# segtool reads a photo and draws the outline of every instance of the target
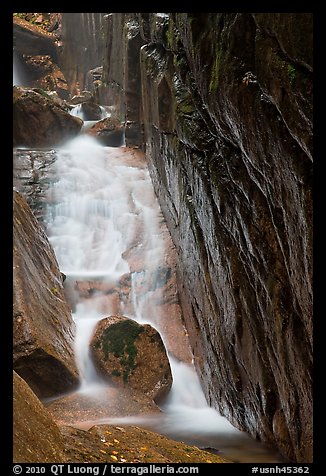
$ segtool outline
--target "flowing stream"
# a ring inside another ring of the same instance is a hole
[[[129,149],[104,147],[96,143],[93,138],[81,135],[57,151],[57,158],[53,166],[56,178],[50,187],[46,221],[47,234],[54,249],[62,272],[67,276],[66,289],[72,303],[73,315],[76,325],[75,353],[82,380],[79,392],[86,392],[96,398],[105,384],[98,376],[89,357],[88,346],[95,325],[101,318],[114,314],[123,314],[142,323],[149,323],[159,330],[165,342],[164,327],[166,317],[160,307],[164,287],[154,280],[161,280],[159,270],[167,252],[161,230],[162,216],[153,191],[148,171],[143,161],[131,160]],[[235,428],[207,404],[193,366],[178,360],[170,354],[170,360],[173,376],[173,384],[170,394],[161,407],[162,413],[154,416],[140,417],[100,418],[97,423],[129,423],[150,428],[168,436],[207,448],[212,448],[234,461],[247,462],[281,462],[280,457]],[[122,291],[127,278],[130,282],[130,291],[127,296]],[[91,287],[91,297],[86,294]]]

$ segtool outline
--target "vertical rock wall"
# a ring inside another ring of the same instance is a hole
[[[308,13],[226,13],[120,14],[111,15],[104,72],[109,94],[113,94],[122,113],[128,117],[128,106],[132,103],[137,114],[129,116],[144,125],[146,147],[153,183],[179,255],[180,294],[198,369],[207,398],[234,424],[260,439],[273,444],[292,461],[308,462],[312,460],[312,406],[311,383],[312,351],[312,203],[311,190],[312,168],[312,15]]]
[[[59,54],[59,64],[67,80],[72,93],[76,94],[76,83],[79,83],[80,88],[84,90],[88,71],[102,65],[103,61],[103,56],[106,34],[106,26],[104,13],[62,13],[62,34],[61,34],[63,45],[60,49]]]
[[[115,113],[121,121],[125,121],[126,125],[126,146],[143,146],[144,140],[143,136],[140,67],[140,51],[141,47],[145,42],[140,32],[137,14],[123,13],[112,13],[107,16],[107,30],[108,34],[103,64],[103,87],[99,87],[99,102],[112,106]]]
[[[35,393],[41,398],[49,397],[72,390],[78,386],[79,378],[73,351],[73,343],[75,327],[68,304],[65,300],[62,283],[63,278],[61,274],[52,248],[45,234],[22,195],[14,191],[13,212],[13,344],[13,368],[30,386]]]

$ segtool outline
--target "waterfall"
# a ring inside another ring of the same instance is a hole
[[[70,289],[73,306],[73,315],[76,325],[75,353],[82,381],[79,391],[99,398],[100,390],[105,384],[98,376],[90,359],[88,345],[96,323],[104,317],[116,314],[125,315],[142,323],[149,323],[160,332],[165,342],[164,321],[170,317],[161,312],[159,304],[163,299],[159,270],[166,252],[160,229],[161,214],[151,183],[149,173],[144,164],[133,164],[126,148],[101,147],[93,138],[81,135],[58,150],[55,165],[56,180],[50,189],[46,223],[47,233],[54,249],[61,269],[66,274],[67,294]],[[193,366],[179,361],[169,355],[173,377],[173,385],[168,397],[161,407],[162,413],[156,416],[127,417],[116,419],[108,417],[99,419],[95,423],[135,423],[171,437],[206,447],[222,448],[237,458],[245,452],[251,455],[257,444],[245,434],[237,430],[216,411],[208,406]],[[120,289],[124,279],[130,276],[131,288],[129,299],[122,299]],[[85,290],[91,287],[97,289],[90,298],[85,298]],[[130,250],[134,251],[134,258],[130,259]]]

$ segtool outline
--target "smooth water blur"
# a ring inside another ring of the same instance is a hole
[[[102,147],[92,137],[80,136],[65,145],[57,154],[55,165],[57,179],[52,186],[47,217],[47,233],[54,249],[61,269],[72,283],[94,281],[106,287],[107,293],[98,291],[92,299],[77,301],[73,315],[77,327],[75,343],[76,360],[82,377],[81,391],[97,396],[104,384],[98,376],[90,359],[88,345],[96,323],[101,319],[117,311],[142,323],[150,323],[162,333],[160,322],[170,317],[160,313],[159,305],[164,297],[162,293],[164,288],[155,281],[156,272],[166,252],[159,228],[161,216],[147,169],[128,164],[128,151],[116,148]],[[234,427],[216,411],[208,406],[193,366],[169,357],[173,376],[173,384],[170,394],[162,406],[162,414],[150,417],[102,418],[94,423],[108,422],[138,424],[175,438],[204,447],[219,449],[228,457],[241,461],[259,461],[274,462],[278,461],[273,454]],[[131,288],[131,302],[128,309],[124,309],[125,303],[109,301],[107,297],[114,287],[118,286],[123,276],[130,276]],[[124,257],[132,249],[136,257],[131,266]],[[150,297],[155,289],[155,301]],[[137,266],[137,257],[141,260],[141,265]]]
[[[19,60],[15,51],[13,51],[13,86],[22,86],[23,84],[23,79],[22,68],[20,64],[20,60]]]

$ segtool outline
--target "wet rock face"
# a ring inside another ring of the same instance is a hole
[[[143,136],[141,98],[141,83],[139,63],[140,59],[140,48],[145,42],[140,33],[138,21],[134,14],[124,13],[119,14],[111,14],[107,16],[107,54],[104,55],[103,64],[103,86],[99,86],[97,92],[100,103],[115,106],[119,112],[119,114],[126,122],[126,134],[125,138],[127,146],[142,146],[144,141]]]
[[[39,92],[26,88],[18,87],[14,87],[13,92],[13,143],[14,147],[20,146],[31,147],[52,147],[60,144],[78,134],[82,126],[83,122],[80,118],[72,116],[62,108],[57,105],[46,93],[41,90]]]
[[[141,325],[134,321],[125,317],[117,316],[111,316],[100,321],[97,326],[91,342],[91,351],[95,365],[101,375],[120,386],[126,385],[149,396],[156,401],[163,397],[170,390],[172,383],[172,375],[165,348],[159,333],[150,325]]]
[[[140,55],[142,117],[145,129],[146,149],[154,186],[180,258],[179,269],[180,295],[198,370],[208,399],[232,422],[252,435],[274,445],[292,461],[312,461],[312,411],[311,378],[312,356],[312,288],[311,284],[312,210],[311,186],[312,166],[312,15],[299,13],[277,14],[223,13],[205,14],[175,13],[167,16],[156,14],[135,14],[130,18],[143,43]],[[118,27],[122,14],[114,14],[113,22],[119,36],[124,34]],[[115,76],[107,70],[107,82]],[[139,94],[138,86],[133,92]]]
[[[78,374],[73,355],[73,343],[74,325],[69,308],[65,300],[62,285],[62,277],[58,267],[54,253],[44,233],[23,197],[18,192],[14,192],[13,225],[14,255],[14,297],[13,330],[14,339],[13,350],[13,365],[18,374],[25,379],[39,397],[49,397],[72,389],[78,385]]]

